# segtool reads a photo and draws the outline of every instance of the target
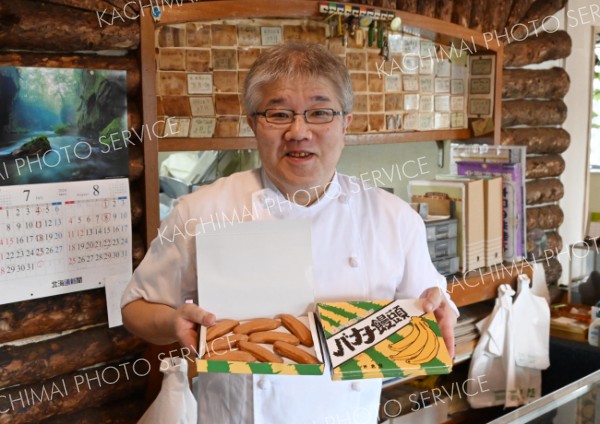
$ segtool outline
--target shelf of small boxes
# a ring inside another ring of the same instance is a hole
[[[247,72],[262,50],[290,39],[298,39],[322,44],[345,61],[350,73],[355,94],[353,112],[354,116],[349,133],[375,135],[382,132],[455,131],[457,136],[469,136],[466,97],[469,61],[450,60],[449,52],[441,53],[442,46],[435,44],[432,40],[407,33],[388,33],[389,60],[385,61],[376,43],[370,48],[367,42],[348,36],[345,45],[341,37],[330,37],[330,24],[320,19],[231,19],[161,26],[155,32],[155,44],[158,48],[157,61],[157,113],[160,119],[170,116],[169,125],[165,125],[164,142],[173,139],[252,138],[253,134],[246,121],[241,102],[241,92]]]

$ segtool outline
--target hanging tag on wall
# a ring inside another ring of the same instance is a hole
[[[386,37],[383,42],[383,45],[380,52],[380,56],[384,57],[384,60],[387,61],[389,60],[389,49],[388,44],[387,37]]]

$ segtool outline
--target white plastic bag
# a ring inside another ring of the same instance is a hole
[[[506,395],[507,379],[514,379],[514,360],[512,356],[511,341],[509,329],[510,316],[512,311],[512,297],[516,292],[508,285],[501,285],[498,289],[498,297],[492,314],[484,320],[480,329],[481,337],[474,351],[469,369],[468,392],[477,394],[468,397],[468,401],[472,408],[480,408],[505,404]],[[486,381],[485,387],[479,387],[480,381]]]
[[[512,346],[514,351],[514,369],[513,378],[507,380],[507,393],[505,406],[514,407],[529,403],[541,397],[541,370],[546,369],[549,365],[550,311],[549,306],[545,298],[534,295],[530,287],[530,281],[528,275],[519,275],[517,296],[513,306],[510,325],[513,342]]]
[[[197,402],[190,389],[187,376],[188,365],[187,360],[177,357],[164,359],[161,361],[160,370],[164,373],[161,389],[157,397],[138,422],[138,424],[197,424]]]
[[[521,367],[533,368],[540,370],[548,368],[550,364],[549,357],[550,322],[550,309],[548,304],[544,298],[534,295],[531,290],[529,277],[526,275],[519,275],[518,280],[518,285],[517,296],[513,306],[513,322],[515,357],[516,364]]]

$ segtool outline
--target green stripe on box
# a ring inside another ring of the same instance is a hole
[[[383,305],[375,303],[373,303],[365,301],[354,301],[350,302],[347,303],[349,303],[356,307],[363,309],[366,311],[370,311],[375,312],[387,306],[388,305]]]
[[[254,363],[249,361],[248,365],[253,374],[275,374],[270,364],[268,363],[264,363],[258,362]]]
[[[299,375],[322,375],[323,373],[323,366],[317,366],[313,364],[295,364],[294,366]]]
[[[398,376],[404,376],[404,373],[400,370],[395,362],[380,352],[375,349],[375,345],[364,352],[376,363],[381,365],[381,369],[377,371],[381,371],[385,377]]]
[[[320,315],[320,319],[327,322],[333,326],[337,329],[340,325],[340,323],[329,318]],[[328,332],[323,326],[323,331],[326,339],[327,339],[331,337],[333,333]]]
[[[447,364],[445,364],[436,357],[435,356],[432,360],[424,364],[422,364],[422,368],[424,368],[428,370],[434,371],[434,372],[428,373],[429,374],[434,374],[438,373],[436,372],[435,371],[440,371],[442,372],[448,368]]]
[[[357,361],[353,359],[350,359],[339,367],[338,367],[342,374],[341,376],[341,380],[353,379],[362,378],[363,376],[363,372]]]
[[[229,368],[229,364],[228,361],[210,360],[211,361],[207,361],[207,371],[210,372],[228,373],[230,372]]]
[[[423,320],[428,324],[431,329],[438,337],[442,337],[441,331],[440,331],[439,327],[435,321],[428,319],[423,317]]]
[[[353,319],[357,317],[358,316],[352,313],[351,313],[344,309],[337,307],[329,305],[321,304],[319,304],[318,307],[325,310],[329,311],[338,315],[350,319],[348,320]],[[340,324],[339,322],[338,325]]]

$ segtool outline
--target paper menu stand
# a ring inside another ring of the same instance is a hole
[[[480,203],[483,196],[483,182],[475,180],[464,180],[458,177],[451,181],[433,180],[411,180],[408,185],[409,197],[424,195],[428,193],[446,193],[454,203],[454,214],[458,222],[458,235],[457,246],[460,263],[459,267],[461,272],[467,272],[484,266],[485,251],[484,246],[484,215]]]
[[[312,312],[314,305],[314,293],[310,223],[303,220],[271,220],[245,222],[205,232],[201,228],[197,228],[196,244],[199,306],[215,314],[218,319],[231,319],[242,321],[258,318],[274,318],[280,314],[285,313],[297,316],[308,315],[308,323],[313,334],[315,357],[322,359]],[[317,365],[288,363],[282,364],[231,362],[212,360],[197,360],[198,372],[214,372],[280,374],[323,374],[323,363]],[[201,327],[199,355],[205,352],[205,327]]]

